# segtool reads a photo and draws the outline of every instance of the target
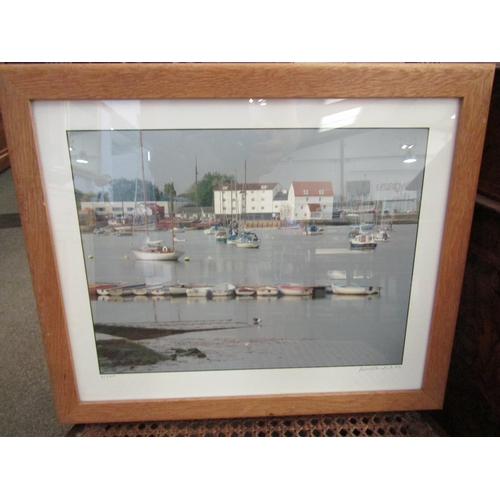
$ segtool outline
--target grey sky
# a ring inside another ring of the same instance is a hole
[[[319,180],[332,180],[335,194],[342,192],[341,181],[367,180],[373,183],[408,182],[417,175],[424,165],[428,133],[427,129],[335,129],[331,130],[305,129],[247,129],[205,130],[145,130],[142,134],[146,178],[162,188],[165,183],[174,181],[177,193],[181,193],[194,183],[196,163],[199,181],[207,172],[218,172],[236,176],[239,182],[244,182],[246,162],[246,182],[279,182],[285,190],[292,181]],[[68,143],[73,149],[71,155],[76,187],[85,191],[93,191],[99,187],[99,177],[108,176],[112,179],[124,178],[133,179],[141,175],[140,142],[140,131],[114,131],[102,131],[68,132]],[[414,144],[412,151],[416,154],[417,162],[410,164],[402,163],[406,153],[401,147],[405,144]],[[81,151],[86,153],[89,163],[84,165],[75,162]]]

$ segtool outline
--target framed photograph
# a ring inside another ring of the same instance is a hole
[[[75,423],[434,409],[442,405],[455,327],[495,65],[459,64],[11,64],[0,67],[2,110],[34,288],[59,421]]]

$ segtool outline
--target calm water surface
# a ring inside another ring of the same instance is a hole
[[[403,352],[417,225],[398,225],[388,243],[380,243],[373,251],[350,251],[348,239],[349,226],[326,227],[323,236],[306,236],[296,230],[256,229],[262,241],[260,249],[240,249],[235,246],[215,242],[215,238],[200,231],[186,231],[177,237],[188,240],[175,244],[186,253],[178,262],[146,262],[136,260],[130,248],[144,243],[145,234],[123,237],[83,234],[84,254],[94,258],[86,261],[89,282],[120,282],[173,283],[178,282],[215,284],[229,282],[238,285],[270,285],[290,282],[324,286],[334,282],[338,284],[354,284],[382,286],[380,297],[345,297],[329,294],[321,298],[307,299],[291,297],[211,300],[206,299],[168,298],[160,301],[135,297],[113,301],[91,300],[94,323],[144,324],[212,320],[248,323],[248,327],[234,329],[190,333],[189,337],[240,340],[299,341],[333,349],[345,342],[367,346],[362,355],[354,353],[338,356],[335,365],[400,364]],[[309,356],[297,357],[284,362],[287,367],[320,366]],[[157,232],[150,235],[154,239],[164,239],[167,244],[171,244],[170,232]],[[240,368],[261,368],[252,361]],[[253,323],[253,318],[262,319],[258,328]]]

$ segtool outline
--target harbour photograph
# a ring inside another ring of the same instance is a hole
[[[103,130],[73,130],[66,132],[70,158],[98,363],[101,374],[328,367],[400,365],[403,360],[429,130],[422,128],[315,128],[247,129]]]

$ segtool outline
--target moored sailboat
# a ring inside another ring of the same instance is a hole
[[[226,228],[221,226],[217,231],[215,235],[215,240],[216,242],[225,243],[227,242],[228,234]]]
[[[324,232],[324,228],[321,228],[314,224],[310,225],[307,225],[304,230],[302,234],[310,236],[313,235],[322,235]]]
[[[376,248],[377,244],[374,240],[373,235],[367,234],[359,234],[350,240],[350,249],[358,249],[362,250],[366,249],[371,250]]]
[[[133,250],[134,253],[138,260],[159,261],[175,261],[179,259],[185,253],[170,247],[157,245],[154,246],[148,246]]]
[[[229,245],[235,245],[239,238],[238,230],[234,229],[231,229],[230,228],[229,233],[226,243]]]
[[[391,239],[390,238],[388,234],[387,231],[383,230],[381,230],[373,234],[374,241],[379,242],[387,242]]]
[[[172,246],[162,245],[162,241],[152,241],[149,236],[149,224],[147,210],[145,210],[146,226],[146,240],[147,244],[137,249],[133,249],[133,252],[137,259],[151,261],[176,261],[185,253],[175,249],[175,239],[173,230],[172,232]],[[143,151],[142,136],[142,130],[140,133],[140,146],[143,188],[144,206],[147,207],[147,200],[145,180]],[[172,227],[173,227],[173,207],[172,184],[170,187],[170,215]]]
[[[236,246],[239,248],[259,248],[261,243],[261,241],[255,233],[251,232],[244,232],[240,239],[236,240]]]

